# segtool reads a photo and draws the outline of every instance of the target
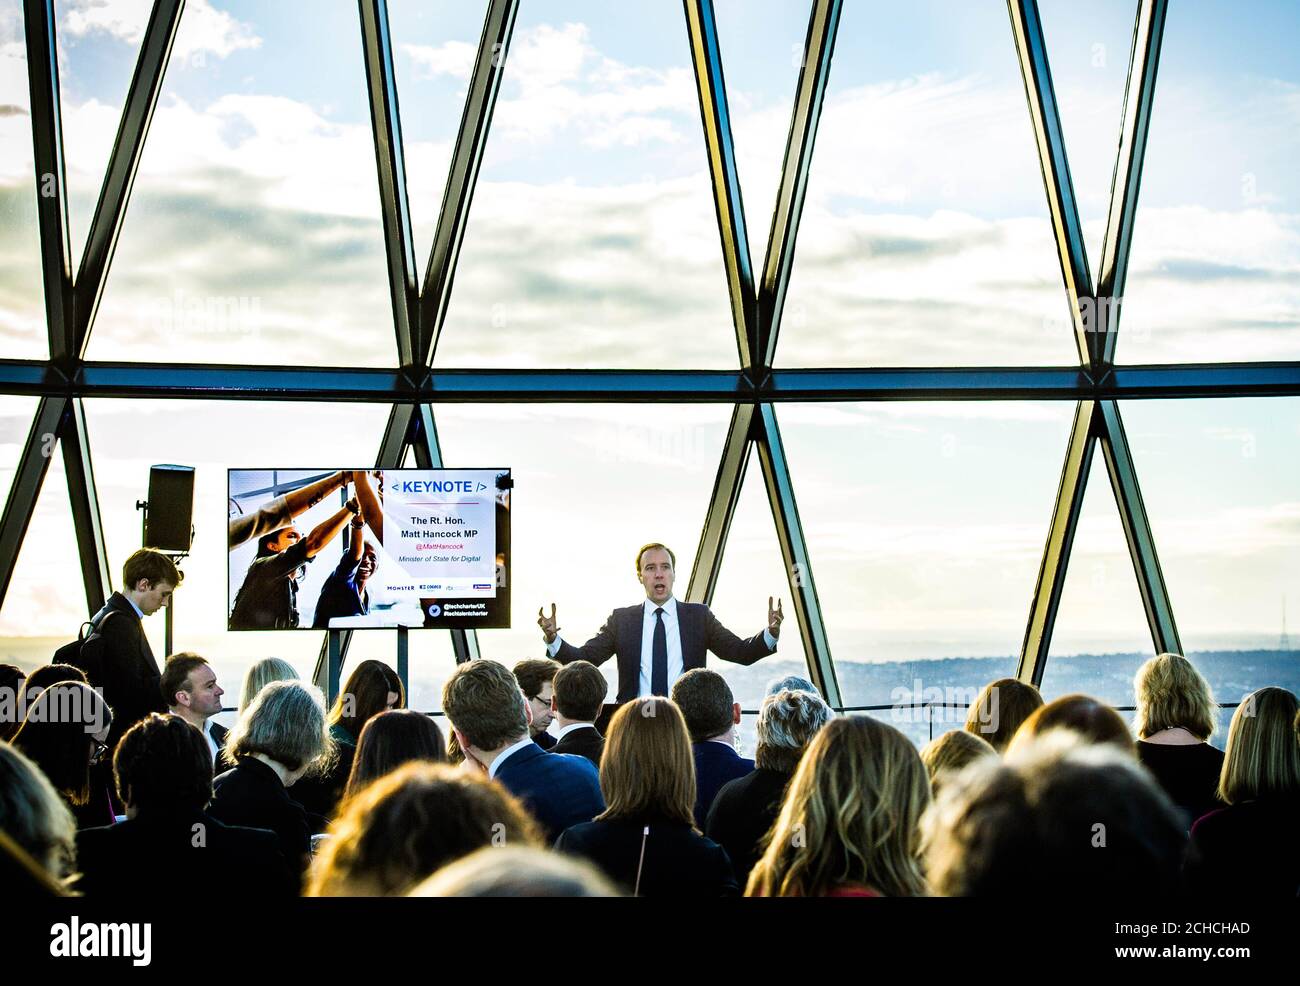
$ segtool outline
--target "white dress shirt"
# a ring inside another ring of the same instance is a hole
[[[668,683],[669,689],[684,672],[680,629],[677,612],[677,600],[671,596],[663,605],[663,620],[666,632]],[[653,636],[656,620],[655,611],[659,606],[647,597],[643,603],[643,617],[638,696],[648,696],[652,694],[653,652]],[[558,633],[547,649],[548,656],[554,658],[560,648],[562,641]],[[770,651],[775,652],[778,642],[765,627],[763,634],[764,640]]]
[[[595,729],[594,723],[581,722],[577,722],[560,729],[556,735],[557,742],[565,736],[579,729],[586,728]]]
[[[504,750],[501,754],[497,756],[489,767],[488,774],[489,779],[494,779],[501,766],[510,756],[519,751],[534,743],[530,734],[526,733],[523,739]]]

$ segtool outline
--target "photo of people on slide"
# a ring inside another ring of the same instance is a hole
[[[351,629],[409,627],[509,627],[510,470],[490,469],[230,470],[228,474],[229,629]]]

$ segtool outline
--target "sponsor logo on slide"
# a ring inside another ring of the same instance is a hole
[[[477,591],[484,591],[491,590],[492,586],[489,584],[474,584],[473,589]]]

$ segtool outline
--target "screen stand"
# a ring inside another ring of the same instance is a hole
[[[408,628],[400,625],[397,629],[397,673],[401,682],[406,701],[407,707],[410,706],[409,667],[409,655]]]
[[[342,640],[344,631],[338,630],[328,630],[328,634],[326,708],[331,708],[339,694],[340,688],[342,661]]]

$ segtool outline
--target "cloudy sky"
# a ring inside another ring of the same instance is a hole
[[[309,19],[288,5],[189,0],[92,337],[90,359],[388,366],[395,355],[356,5],[315,0]],[[735,367],[736,354],[681,5],[524,0],[436,360],[443,367]],[[1070,364],[1075,357],[1020,75],[1002,2],[897,4],[846,3],[811,175],[777,362],[783,366]],[[778,412],[837,660],[1015,654],[1021,640],[1073,409],[1068,404],[782,406]],[[1292,4],[1255,2],[1249,18],[1225,4],[1183,0],[1169,14],[1117,357],[1131,362],[1282,359],[1300,357],[1300,62],[1293,51],[1300,18]],[[483,635],[488,654],[514,659],[534,650],[533,607],[556,600],[563,628],[582,637],[636,593],[628,556],[645,538],[673,543],[685,582],[716,469],[728,408],[452,406],[438,412],[445,454],[453,465],[510,465],[516,470],[516,629]],[[1285,596],[1299,621],[1300,404],[1295,400],[1132,402],[1123,411],[1186,648],[1275,645]],[[88,415],[113,565],[138,543],[137,500],[153,461],[197,466],[196,541],[178,611],[181,632],[233,661],[275,650],[308,659],[319,638],[223,634],[225,468],[359,466],[372,462],[386,408],[91,401]],[[718,0],[718,18],[754,267],[761,267],[807,19],[802,5],[776,0]],[[1099,259],[1134,16],[1132,3],[1040,2],[1093,267]],[[390,2],[417,257],[426,260],[482,16],[476,4]],[[150,3],[145,0],[68,0],[57,5],[73,255],[79,258]],[[45,356],[20,3],[0,0],[0,342],[6,356]],[[1061,654],[1150,646],[1100,456],[1076,546],[1054,648]],[[0,616],[0,636],[66,635],[79,618],[70,524],[57,458]],[[789,594],[758,475],[747,481],[714,608],[737,632],[758,630],[768,594]],[[7,484],[35,402],[0,397],[0,469]],[[782,653],[802,657],[792,634]]]

